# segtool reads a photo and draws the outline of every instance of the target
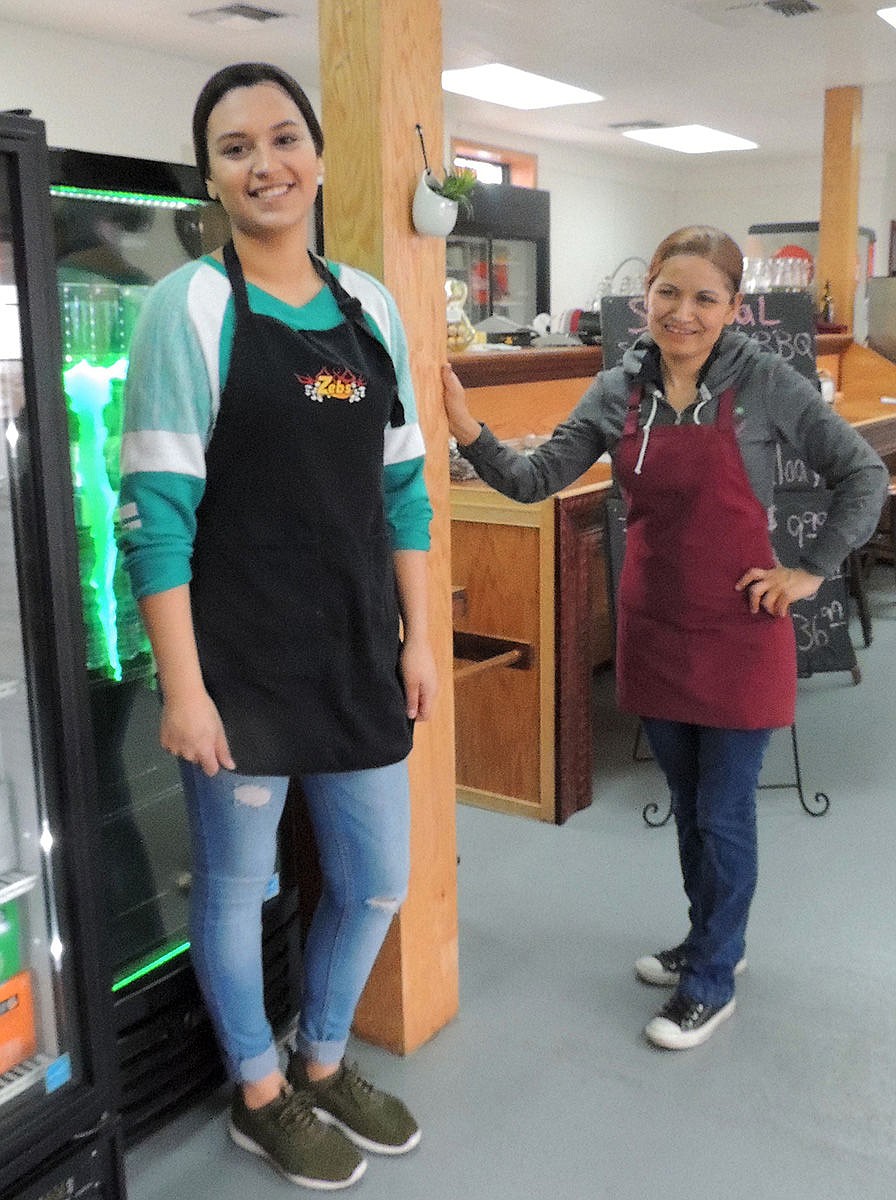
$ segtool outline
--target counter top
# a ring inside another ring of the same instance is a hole
[[[580,346],[563,347],[519,348],[491,351],[470,350],[448,357],[463,387],[489,386],[572,378],[591,378],[600,371],[603,361],[601,346]]]
[[[464,387],[492,386],[570,378],[591,378],[602,369],[603,357],[600,345],[590,346],[581,345],[565,347],[518,348],[489,351],[471,350],[449,356],[449,360]],[[816,337],[816,352],[818,356],[842,353],[852,342],[851,335],[823,334]]]

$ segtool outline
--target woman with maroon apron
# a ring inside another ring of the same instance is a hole
[[[229,1122],[231,1138],[297,1184],[327,1191],[351,1186],[366,1170],[364,1151],[399,1156],[417,1146],[422,1133],[404,1103],[372,1086],[344,1057],[355,1007],[408,884],[410,805],[407,765],[415,721],[431,714],[437,682],[427,633],[426,562],[430,508],[423,480],[423,446],[415,418],[404,334],[391,297],[373,277],[308,254],[308,232],[321,170],[322,132],[306,96],[292,77],[265,63],[223,67],[204,86],[193,115],[197,160],[209,190],[230,217],[233,238],[222,250],[171,273],[148,297],[132,350],[122,457],[122,515],[126,560],[157,661],[163,703],[161,741],[180,760],[193,850],[190,931],[193,964],[234,1085]],[[301,784],[318,850],[323,890],[304,943],[298,1026],[284,1066],[264,1008],[260,912],[276,867],[277,829],[291,778]]]
[[[646,279],[647,332],[624,357],[623,365],[598,376],[568,420],[531,456],[515,455],[469,414],[457,377],[446,368],[445,389],[449,426],[461,450],[485,481],[519,501],[538,501],[568,485],[607,450],[628,508],[626,546],[617,602],[616,692],[621,709],[637,714],[670,788],[690,923],[688,936],[676,947],[639,958],[635,969],[643,981],[676,989],[644,1031],[651,1043],[672,1050],[700,1045],[734,1010],[734,978],[745,966],[745,932],[757,877],[756,786],[772,729],[793,724],[796,689],[796,653],[789,604],[809,596],[874,529],[888,478],[882,461],[795,370],[730,328],[738,310],[743,259],[737,244],[719,230],[697,226],[675,231],[656,248]],[[776,440],[790,441],[833,490],[831,514],[822,540],[795,569],[776,564],[768,532]]]

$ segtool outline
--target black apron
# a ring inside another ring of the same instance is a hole
[[[235,302],[235,332],[228,376],[206,458],[206,489],[198,511],[192,563],[191,604],[205,686],[219,709],[238,773],[292,775],[305,772],[344,771],[388,765],[407,757],[413,737],[399,674],[399,615],[391,538],[384,511],[383,456],[385,425],[404,423],[391,356],[366,325],[360,305],[316,258],[311,259],[346,318],[342,325],[327,331],[294,331],[276,319],[251,312],[241,265],[230,242],[223,255]]]

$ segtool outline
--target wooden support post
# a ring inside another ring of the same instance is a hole
[[[399,1053],[410,1053],[456,1015],[458,1001],[452,624],[447,429],[441,403],[440,363],[446,360],[445,240],[415,234],[410,217],[412,194],[423,165],[415,124],[421,123],[433,166],[441,166],[443,139],[441,85],[441,8],[439,0],[319,0],[319,17],[323,132],[325,136],[324,228],[327,257],[353,264],[382,279],[395,297],[406,328],[419,417],[427,448],[427,481],[435,513],[429,559],[431,633],[440,671],[440,692],[435,719],[417,727],[411,762],[412,814],[412,861],[410,894],[390,931],[356,1015],[355,1030],[360,1037]]]
[[[858,200],[860,161],[861,88],[851,86],[828,89],[825,94],[825,106],[820,229],[818,259],[816,266],[817,297],[820,301],[825,282],[830,280],[836,323],[847,324],[852,331],[857,277]]]

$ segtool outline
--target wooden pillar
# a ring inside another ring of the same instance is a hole
[[[445,359],[445,241],[416,234],[409,219],[413,189],[423,165],[415,124],[421,123],[433,165],[440,164],[443,141],[441,82],[441,8],[439,0],[319,0],[319,16],[324,164],[324,226],[327,257],[360,266],[382,280],[396,299],[407,332],[418,412],[427,450],[427,481],[435,512],[429,561],[431,633],[440,671],[440,692],[435,719],[417,726],[411,762],[412,814],[412,862],[410,894],[390,931],[356,1015],[355,1030],[360,1037],[401,1054],[416,1049],[455,1015],[458,1003],[454,749],[448,435],[442,407],[439,366]]]
[[[830,281],[835,311],[835,320],[852,328],[856,289],[859,173],[860,169],[860,137],[862,88],[849,86],[828,89],[825,94],[821,211],[818,259],[816,266],[817,295],[820,300],[826,279]]]

